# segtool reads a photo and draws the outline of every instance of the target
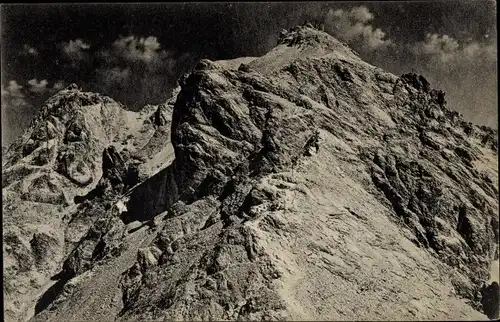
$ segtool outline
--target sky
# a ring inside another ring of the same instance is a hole
[[[140,4],[32,4],[0,5],[2,111],[2,145],[8,144],[21,134],[46,99],[71,83],[76,83],[85,90],[103,93],[126,105],[128,109],[137,110],[147,104],[158,104],[167,100],[181,75],[188,72],[197,61],[203,58],[214,60],[263,55],[276,45],[280,30],[310,21],[323,24],[325,31],[349,44],[366,61],[398,75],[413,71],[423,75],[431,82],[431,86],[445,91],[449,107],[462,113],[467,120],[497,128],[497,47],[496,2],[491,0],[435,1],[391,2],[387,1],[355,2],[158,3]]]

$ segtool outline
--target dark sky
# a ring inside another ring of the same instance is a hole
[[[325,31],[347,42],[369,62],[399,74],[413,69],[427,77],[433,85],[445,90],[451,107],[461,111],[469,120],[496,127],[497,111],[496,2],[484,0],[478,1],[466,0],[462,1],[402,2],[384,2],[204,3],[120,4],[53,4],[1,5],[2,81],[2,144],[12,141],[28,123],[43,101],[63,86],[75,82],[87,90],[100,92],[111,96],[135,110],[148,103],[161,103],[167,99],[178,78],[200,58],[219,59],[263,55],[275,45],[280,30],[289,28],[308,20],[324,23]]]

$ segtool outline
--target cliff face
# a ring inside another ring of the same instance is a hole
[[[25,287],[26,301],[14,302],[20,288],[8,290],[11,318],[36,314],[32,320],[119,320],[282,319],[482,319],[498,314],[498,306],[481,299],[481,294],[496,294],[498,285],[485,289],[482,283],[489,278],[489,264],[498,257],[498,194],[497,131],[468,123],[446,106],[444,93],[433,89],[422,76],[407,74],[397,77],[365,62],[347,46],[324,33],[305,25],[283,33],[277,46],[262,58],[243,58],[244,64],[203,60],[179,81],[180,89],[170,101],[158,107],[148,107],[136,116],[116,106],[114,118],[101,111],[99,126],[88,126],[88,115],[95,106],[81,102],[81,121],[60,121],[64,124],[63,147],[54,151],[49,172],[68,185],[57,212],[48,200],[19,201],[20,190],[12,189],[14,183],[23,188],[44,166],[28,165],[42,150],[33,136],[35,125],[51,119],[44,110],[22,139],[32,138],[34,144],[19,140],[7,154],[2,175],[16,171],[15,180],[3,185],[5,222],[11,223],[14,238],[3,247],[13,263],[5,282]],[[21,206],[31,228],[21,230],[19,212],[8,208],[7,194],[12,193],[11,205]],[[125,151],[111,137],[132,137],[138,143]],[[32,237],[33,231],[46,226],[51,232],[46,239]],[[139,122],[132,132],[123,131],[122,118]],[[24,260],[20,257],[50,260],[52,266],[42,269],[38,262]],[[54,281],[24,286],[35,275]],[[85,172],[68,160],[85,163],[90,170]],[[79,137],[78,145],[65,137]],[[57,94],[50,102],[74,89]],[[63,183],[47,184],[48,190]],[[32,218],[44,217],[43,225]],[[39,247],[46,252],[37,257]]]
[[[158,153],[168,155],[169,138],[165,124],[155,124],[155,115],[165,115],[167,122],[171,117],[165,112],[166,106],[147,107],[140,113],[128,112],[110,98],[93,93],[82,92],[73,84],[58,93],[47,101],[24,134],[9,147],[2,156],[2,200],[4,215],[4,275],[6,306],[6,317],[12,319],[22,318],[26,311],[31,311],[38,296],[52,283],[50,278],[58,273],[63,263],[76,245],[83,242],[88,229],[100,216],[105,204],[92,198],[109,190],[104,188],[110,185],[124,185],[123,178],[134,177],[132,169],[137,168],[135,177],[149,177],[158,165],[153,158]],[[146,162],[140,161],[146,149],[151,158]],[[157,141],[161,138],[161,146]]]

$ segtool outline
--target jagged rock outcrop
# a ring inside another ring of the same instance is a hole
[[[362,320],[484,319],[477,309],[492,317],[491,290],[482,288],[492,260],[498,259],[498,194],[497,131],[465,122],[460,115],[447,107],[444,93],[433,89],[423,76],[408,74],[397,77],[365,62],[343,43],[307,25],[281,33],[278,45],[263,57],[242,60],[243,65],[203,60],[179,81],[180,89],[170,101],[156,109],[147,107],[147,123],[154,129],[130,155],[108,145],[102,148],[102,173],[94,198],[81,197],[77,210],[67,217],[65,251],[56,260],[61,265],[60,284],[40,297],[32,320],[210,320],[310,319]],[[11,237],[12,253],[22,259],[28,247],[22,239]],[[142,160],[138,165],[130,176],[131,159]],[[40,237],[33,245],[55,242]],[[76,127],[73,134],[81,138],[83,132]]]
[[[167,104],[162,104],[164,105],[159,105],[155,112],[151,115],[150,120],[155,126],[160,127],[164,127],[170,124],[172,111]]]
[[[2,153],[2,198],[4,219],[4,245],[6,296],[6,318],[19,319],[37,299],[36,292],[45,288],[52,283],[49,278],[57,273],[69,252],[96,220],[92,215],[104,202],[94,205],[75,205],[74,200],[82,202],[86,196],[111,188],[115,196],[139,182],[139,159],[134,155],[150,141],[157,131],[156,127],[148,121],[159,108],[155,106],[137,113],[128,111],[110,98],[93,93],[82,92],[76,85],[72,84],[49,99],[21,137]],[[141,164],[144,169],[149,171],[147,164]],[[143,160],[149,163],[149,157]],[[169,144],[164,144],[158,151]]]

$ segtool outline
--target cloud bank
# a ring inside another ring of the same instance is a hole
[[[142,37],[133,35],[128,36],[120,36],[115,40],[99,48],[79,38],[62,42],[57,45],[59,56],[55,59],[61,59],[64,67],[62,74],[68,78],[67,83],[75,82],[86,90],[98,92],[108,95],[125,104],[128,108],[136,110],[147,104],[161,103],[167,100],[171,91],[176,85],[176,81],[181,71],[187,66],[191,66],[195,62],[190,54],[181,54],[163,49],[161,44],[155,36]],[[11,80],[6,87],[2,86],[2,142],[12,142],[29,123],[31,117],[48,97],[64,87],[66,83],[61,80],[55,81],[50,87],[50,80],[45,79],[31,78],[24,84],[20,84],[15,80]],[[26,55],[35,56],[40,54],[35,48],[25,45],[22,52]],[[91,70],[91,78],[86,80],[81,77],[86,70]]]
[[[90,45],[85,43],[82,39],[74,39],[76,40],[71,40],[67,42],[62,42],[60,45],[62,57],[68,60],[74,64],[76,64],[81,61],[86,59],[88,56],[88,50],[90,49]]]
[[[130,36],[126,37],[121,37],[112,43],[111,50],[105,51],[105,55],[109,60],[122,59],[130,63],[142,63],[148,66],[154,65],[160,61],[162,56],[166,55],[166,52],[161,50],[161,46],[156,37],[152,36],[145,38],[143,37]]]
[[[427,33],[424,39],[414,42],[395,41],[386,37],[386,32],[372,25],[375,15],[362,5],[348,10],[329,10],[325,17],[325,31],[346,42],[370,63],[388,70],[398,75],[414,70],[423,75],[431,82],[431,86],[444,90],[450,107],[464,114],[467,119],[479,124],[484,124],[496,128],[498,115],[497,109],[498,103],[497,94],[497,50],[496,39],[486,34],[482,40],[462,39],[457,39],[449,35],[434,33]]]
[[[371,22],[374,18],[374,15],[364,6],[355,7],[348,11],[341,9],[336,10],[330,9],[326,15],[324,24],[326,31],[352,44],[355,44],[365,50],[374,50],[384,48],[392,44],[391,40],[386,38],[386,33],[379,28],[374,28]]]
[[[180,71],[186,66],[193,63],[190,54],[180,54],[162,49],[161,45],[155,36],[142,37],[133,35],[121,36],[110,44],[110,46],[103,48],[96,53],[95,57],[100,67],[96,69],[95,86],[101,88],[102,92],[126,104],[129,108],[137,109],[147,104],[161,103],[168,99],[170,91],[176,85],[175,81]]]
[[[28,81],[29,88],[29,92],[30,91],[34,93],[41,94],[47,91],[48,89],[47,90],[48,81],[46,80],[45,79],[38,82],[38,80],[36,79],[32,79]]]
[[[492,10],[480,6],[463,4],[451,7],[443,5],[421,6],[417,9],[410,5],[390,10],[374,4],[322,4],[317,3],[288,5],[248,3],[234,6],[200,5],[199,9],[187,8],[184,16],[194,21],[179,26],[175,21],[181,15],[173,11],[167,19],[173,19],[169,31],[162,33],[161,38],[152,31],[167,26],[153,21],[144,25],[140,15],[130,23],[132,27],[123,29],[110,27],[103,36],[86,34],[84,39],[78,29],[66,38],[55,40],[57,52],[42,43],[21,40],[13,52],[19,57],[23,68],[16,67],[16,73],[11,72],[2,84],[2,115],[7,104],[11,116],[22,111],[24,119],[29,119],[48,95],[64,86],[62,82],[51,83],[61,78],[67,83],[76,82],[85,90],[99,92],[112,97],[132,109],[138,109],[146,104],[164,102],[180,76],[194,65],[199,58],[220,59],[260,55],[274,47],[281,28],[290,28],[307,20],[322,23],[327,32],[349,44],[364,60],[399,75],[413,70],[425,76],[433,87],[445,90],[450,107],[461,112],[471,121],[497,127],[497,80],[496,35],[492,21],[486,13]],[[472,22],[464,27],[463,20],[470,12],[475,17],[483,17],[487,22]],[[431,13],[432,8],[451,13],[449,20],[437,21],[442,13]],[[51,59],[46,65],[45,71],[37,65],[39,59],[47,55]],[[16,132],[27,122],[23,121],[12,126]],[[207,14],[199,18],[196,9]],[[422,14],[413,20],[411,15],[417,12]],[[399,12],[407,12],[404,16],[394,17]],[[408,25],[400,25],[400,21],[407,21]],[[41,73],[31,75],[32,70]]]

